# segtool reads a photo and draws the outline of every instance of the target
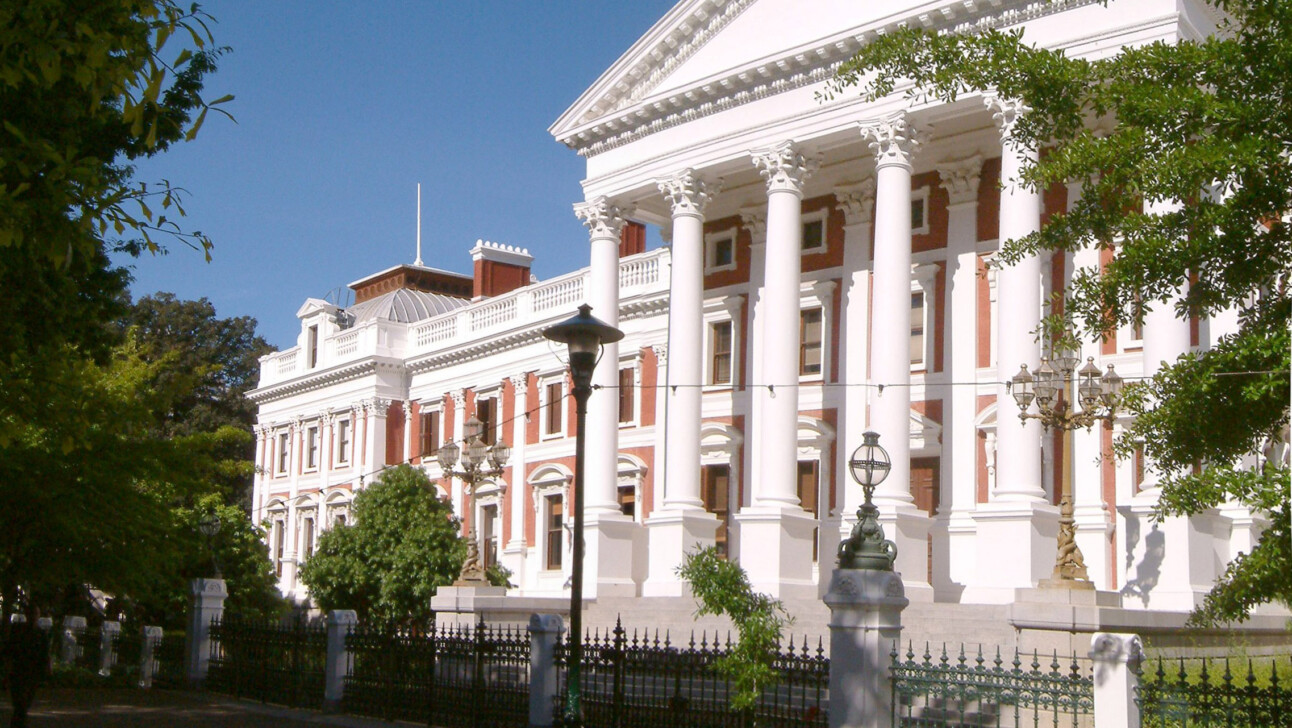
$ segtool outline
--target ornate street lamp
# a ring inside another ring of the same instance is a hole
[[[500,441],[490,448],[482,439],[483,423],[474,416],[464,423],[465,453],[458,445],[451,441],[444,443],[437,452],[437,458],[445,477],[460,477],[466,484],[466,494],[472,495],[478,483],[501,475],[510,456],[510,447]],[[461,469],[455,469],[461,455]]]
[[[1047,585],[1071,588],[1093,588],[1080,550],[1076,543],[1073,511],[1071,466],[1073,459],[1071,431],[1079,427],[1089,429],[1100,420],[1110,423],[1115,417],[1123,382],[1110,363],[1107,373],[1102,372],[1090,357],[1080,370],[1075,369],[1080,360],[1077,350],[1069,343],[1076,340],[1068,327],[1052,352],[1052,362],[1044,360],[1034,375],[1025,363],[1011,381],[1011,392],[1019,407],[1021,420],[1038,419],[1046,429],[1053,427],[1062,430],[1065,465],[1062,475],[1057,558],[1053,574]],[[1035,401],[1038,413],[1029,412],[1029,407]],[[1074,408],[1079,403],[1081,410]]]
[[[221,523],[217,514],[212,511],[203,515],[198,524],[199,531],[205,538],[207,549],[211,559],[213,568],[213,578],[221,580],[222,576],[217,556],[212,544],[212,540],[220,531]]]
[[[571,580],[570,619],[570,638],[567,665],[567,694],[565,726],[582,726],[580,701],[581,697],[580,677],[582,654],[582,599],[584,544],[584,496],[585,426],[587,401],[592,391],[591,378],[600,356],[602,345],[619,341],[625,336],[622,331],[591,316],[591,306],[584,304],[578,308],[578,314],[545,330],[543,334],[547,339],[566,345],[569,356],[569,367],[573,385],[572,393],[576,402],[576,459],[575,466],[573,556]]]
[[[864,502],[857,511],[857,520],[848,539],[841,543],[838,550],[838,566],[842,569],[866,569],[892,572],[897,553],[895,543],[885,539],[879,519],[879,511],[872,501],[874,489],[887,477],[891,469],[891,463],[887,452],[878,443],[879,435],[871,430],[863,434],[863,443],[853,453],[848,463],[849,470],[854,480],[864,489]]]

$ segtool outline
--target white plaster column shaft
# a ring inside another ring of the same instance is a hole
[[[585,470],[585,508],[587,514],[618,513],[616,494],[618,442],[618,379],[619,343],[604,344],[600,363],[593,373],[592,384],[599,387],[589,398],[587,409],[587,440]],[[624,222],[620,209],[605,197],[601,196],[574,206],[575,213],[589,230],[591,269],[588,301],[595,316],[609,325],[617,327],[619,318],[619,255],[620,233]]]
[[[413,455],[412,426],[413,419],[412,404],[412,400],[405,400],[401,403],[404,421],[402,444],[402,455],[401,462],[411,463]]]
[[[460,389],[450,392],[450,397],[454,405],[454,411],[452,440],[462,449],[464,434],[464,424],[466,417],[465,390]],[[460,518],[464,517],[466,507],[464,491],[464,486],[461,480],[457,478],[450,478],[450,499],[453,505],[454,513]]]
[[[762,350],[760,381],[756,381],[755,397],[761,400],[759,438],[753,445],[759,456],[759,465],[753,480],[755,505],[777,508],[797,508],[797,435],[802,224],[801,205],[804,183],[820,162],[800,154],[790,142],[783,142],[771,148],[753,152],[753,162],[767,182],[767,236],[761,330],[754,333],[765,338]]]
[[[1039,255],[1030,255],[1016,263],[1003,268],[998,272],[997,367],[999,385],[997,389],[997,474],[994,498],[1001,501],[1043,502],[1045,498],[1041,477],[1041,425],[1035,420],[1021,422],[1017,404],[1004,385],[1026,364],[1032,372],[1038,368],[1040,352],[1036,337],[1040,322],[1042,265]],[[999,239],[1002,245],[1040,230],[1042,199],[1040,192],[1023,188],[1020,178],[1022,167],[1036,162],[1037,150],[1018,147],[1012,140],[1012,131],[1019,116],[1029,110],[1021,102],[991,97],[988,102],[1002,136],[1001,179],[1002,187],[999,214]]]
[[[750,298],[749,305],[750,317],[744,339],[744,352],[747,375],[742,384],[761,383],[765,381],[762,359],[762,352],[766,344],[763,337],[764,285],[765,281],[767,229],[766,220],[766,207],[759,205],[740,209],[742,224],[750,233]],[[761,429],[763,418],[761,406],[763,400],[751,389],[747,389],[746,394],[749,398],[749,416],[746,420],[745,440],[749,443],[762,442]],[[752,475],[759,466],[757,448],[746,446],[741,469],[745,483],[752,483]],[[753,503],[753,492],[751,487],[745,489],[744,498],[749,502],[736,504],[742,508]]]
[[[942,187],[948,191],[948,213],[947,252],[950,271],[947,295],[948,369],[953,383],[976,382],[978,355],[978,312],[977,241],[978,199],[982,158],[975,155],[969,158],[938,165]],[[945,577],[952,583],[965,583],[973,573],[976,528],[971,515],[976,506],[976,477],[970,477],[977,472],[977,387],[951,386],[944,413],[943,457],[951,472],[961,477],[950,477],[950,507],[939,513],[944,542],[935,537],[935,563],[946,563]],[[936,586],[951,586],[936,582],[944,574],[939,568],[934,575]]]
[[[514,553],[516,559],[523,559],[525,548],[524,526],[526,497],[526,439],[528,418],[528,374],[521,374],[509,378],[513,388],[514,404],[513,434],[511,440],[511,458],[508,464],[511,470],[511,478],[508,488],[510,500],[510,537],[504,549],[505,553]],[[508,565],[517,574],[525,573],[519,563],[515,566]]]
[[[845,214],[842,289],[843,299],[840,344],[841,367],[845,383],[867,382],[869,357],[868,338],[870,299],[870,244],[876,184],[874,178],[868,178],[860,183],[836,189],[836,196]],[[844,394],[844,411],[840,420],[836,451],[836,469],[841,496],[837,510],[840,521],[841,536],[847,538],[856,519],[856,512],[863,500],[863,490],[850,479],[847,463],[866,429],[867,390],[863,387],[846,387]]]

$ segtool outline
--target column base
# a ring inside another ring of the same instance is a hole
[[[1075,539],[1083,557],[1090,580],[1097,589],[1109,589],[1112,584],[1113,554],[1110,536],[1113,532],[1113,525],[1106,507],[1101,503],[1097,505],[1075,506],[1074,514]]]
[[[1059,512],[1057,507],[1041,502],[998,502],[979,505],[973,516],[977,528],[975,570],[961,597],[962,603],[1006,604],[1015,601],[1016,590],[1032,588],[1052,575],[1057,554],[1057,541]]]
[[[916,602],[934,602],[934,591],[929,579],[929,537],[932,518],[922,510],[909,503],[903,502],[876,503],[880,509],[880,522],[886,537],[897,545],[897,556],[893,569],[901,575],[907,598]]]
[[[1128,608],[1180,611],[1189,611],[1202,604],[1216,577],[1217,544],[1214,535],[1220,520],[1215,509],[1192,516],[1172,516],[1159,523],[1152,522],[1152,516],[1158,500],[1158,491],[1152,490],[1135,496],[1129,505],[1118,510],[1125,522],[1125,549],[1130,555],[1130,561],[1121,593]]]
[[[719,522],[713,514],[702,510],[675,510],[665,509],[654,512],[646,522],[646,538],[649,548],[647,577],[642,586],[642,596],[685,596],[690,594],[689,587],[676,575],[676,568],[681,565],[686,554],[714,545]]]
[[[946,547],[946,586],[938,582],[940,570],[936,563],[939,552],[935,549],[935,567],[934,585],[941,598],[945,592],[946,601],[959,601],[966,584],[970,582],[976,571],[977,537],[978,529],[971,510],[953,510],[946,517],[945,529]]]
[[[645,563],[645,534],[642,528],[631,519],[620,513],[588,513],[585,518],[585,537],[586,545],[584,583],[584,595],[589,598],[601,596],[637,596],[638,586],[645,576],[637,565]]]
[[[769,594],[776,598],[816,598],[817,592],[813,577],[812,549],[814,533],[819,524],[815,516],[800,508],[781,508],[762,506],[751,506],[740,511],[735,517],[740,529],[740,548],[739,561],[747,573],[754,590]],[[818,554],[821,559],[832,559],[834,555]]]

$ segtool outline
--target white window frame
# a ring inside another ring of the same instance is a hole
[[[822,226],[821,246],[813,248],[807,248],[801,247],[801,255],[818,255],[827,253],[829,249],[829,231],[828,220],[830,208],[826,207],[819,210],[807,213],[802,213],[800,217],[800,244],[802,240],[802,229],[809,224],[820,221]]]
[[[301,563],[315,552],[319,534],[318,509],[312,506],[298,510],[297,518],[299,542],[297,552],[297,562]],[[311,524],[310,528],[306,529],[307,522]]]
[[[737,239],[738,227],[733,226],[727,229],[706,234],[704,239],[705,245],[705,265],[704,272],[707,274],[722,271],[735,270],[737,266]],[[717,243],[724,240],[730,240],[732,252],[731,263],[720,265],[716,263]]]
[[[418,449],[418,457],[422,457],[424,465],[432,461],[438,462],[433,454],[420,453],[422,434],[420,429],[421,425],[420,419],[429,415],[437,421],[440,439],[445,437],[444,424],[444,409],[442,400],[432,400],[427,402],[419,402],[418,418],[419,432],[418,442],[412,444]],[[444,442],[435,443],[437,451]]]
[[[534,545],[539,573],[549,575],[567,572],[570,566],[570,519],[564,515],[569,513],[570,482],[571,476],[552,467],[543,467],[534,473],[539,477],[529,479],[536,524]],[[563,528],[564,532],[561,542],[561,569],[548,569],[547,539],[551,500],[555,496],[560,496],[563,512]]]
[[[551,440],[564,437],[568,425],[567,420],[568,410],[563,408],[561,414],[561,423],[560,430],[556,432],[548,431],[549,414],[548,407],[550,406],[548,390],[550,385],[559,383],[562,395],[562,402],[569,393],[569,384],[564,372],[560,372],[539,376],[538,380],[539,390],[540,440]]]
[[[343,415],[337,415],[333,423],[332,441],[331,445],[332,449],[333,466],[339,469],[353,466],[353,451],[355,436],[355,419],[351,414],[347,413]],[[344,444],[345,442],[340,436],[343,422],[349,433],[348,447]]]
[[[486,389],[477,391],[474,399],[472,416],[477,416],[480,400],[493,400],[494,423],[492,423],[493,429],[493,443],[502,442],[503,429],[501,425],[502,417],[501,386],[494,386]]]
[[[703,373],[704,391],[736,389],[741,386],[741,355],[744,345],[741,336],[740,316],[744,303],[744,295],[730,295],[706,300],[703,315],[704,354]],[[727,383],[714,383],[713,359],[715,342],[713,327],[716,323],[731,323],[731,381]]]
[[[504,484],[500,481],[489,481],[478,486],[474,495],[475,506],[473,524],[478,546],[483,554],[483,545],[484,535],[481,531],[480,525],[483,521],[483,514],[485,509],[490,507],[494,508],[494,515],[496,530],[494,537],[494,549],[495,563],[501,564],[502,549],[504,544],[502,538],[504,511],[504,504],[502,496]]]
[[[316,422],[303,427],[302,457],[303,463],[302,471],[306,473],[317,472],[320,468],[320,464],[322,460],[322,429],[320,424]],[[309,460],[311,450],[311,434],[312,439],[314,463],[310,465]]]
[[[799,374],[799,382],[827,382],[832,380],[831,357],[833,344],[832,337],[832,329],[834,321],[834,305],[833,294],[838,282],[835,278],[815,281],[806,281],[801,289],[800,296],[800,327],[801,325],[801,312],[818,307],[822,313],[822,359],[820,372],[811,374]],[[800,339],[799,345],[801,357],[802,343]]]
[[[283,428],[275,431],[274,471],[274,477],[285,477],[289,475],[291,470],[292,450],[292,436],[290,428]]]
[[[911,281],[911,293],[921,293],[923,297],[923,327],[922,358],[919,362],[912,361],[910,365],[911,371],[932,371],[931,365],[934,361],[934,347],[936,336],[935,330],[936,276],[940,269],[940,265],[936,263],[928,263],[912,266]]]
[[[930,186],[926,185],[919,188],[913,189],[911,193],[911,201],[913,204],[919,202],[922,207],[922,225],[917,227],[912,225],[911,235],[925,235],[930,233],[930,210],[929,206]]]

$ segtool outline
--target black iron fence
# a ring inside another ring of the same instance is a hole
[[[701,634],[698,641],[693,634],[685,645],[674,644],[668,635],[627,634],[619,622],[613,630],[584,636],[580,710],[585,724],[613,728],[668,726],[672,728],[827,726],[829,663],[822,642],[811,648],[806,641],[797,646],[793,642],[779,651],[774,664],[778,680],[764,688],[754,708],[739,712],[730,706],[731,684],[713,665],[731,651],[731,639]],[[568,645],[562,643],[556,651],[556,662],[562,670],[562,688],[555,707],[558,723],[565,710]]]
[[[245,698],[294,707],[322,708],[324,696],[326,649],[326,628],[299,618],[288,622],[248,620],[226,615],[210,623],[211,657],[206,683],[208,690]]]
[[[153,687],[174,688],[183,687],[186,681],[185,666],[185,634],[181,631],[166,631],[154,646],[152,654],[153,663]]]
[[[351,632],[346,641],[351,661],[342,702],[344,712],[385,718],[429,722],[437,726],[475,728],[482,726],[524,726],[528,724],[530,640],[523,627],[506,625],[487,625],[482,622],[473,625],[444,625],[426,632],[359,627]]]
[[[1094,684],[1091,663],[1074,657],[1061,663],[1056,652],[1046,665],[1035,651],[1025,664],[1026,656],[1015,650],[1012,661],[1005,662],[998,651],[993,659],[985,658],[980,648],[973,658],[967,656],[962,645],[958,655],[952,657],[944,646],[936,658],[927,647],[920,658],[909,645],[904,659],[894,648],[890,670],[895,727],[904,728],[927,728],[946,726],[992,726],[1014,728],[1025,726],[1068,726],[1085,728],[1093,725]]]
[[[1231,658],[1154,660],[1141,668],[1137,699],[1141,710],[1142,727],[1147,728],[1224,726],[1228,728],[1263,728],[1271,726],[1292,726],[1292,655],[1279,657],[1247,658]]]

